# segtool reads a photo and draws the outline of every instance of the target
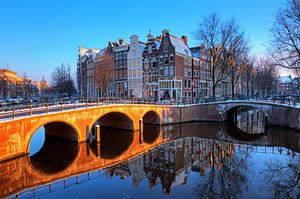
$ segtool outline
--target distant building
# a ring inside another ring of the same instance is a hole
[[[292,77],[290,76],[281,76],[280,78],[279,76],[278,87],[278,94],[281,95],[288,95],[292,94]]]
[[[18,76],[16,72],[6,69],[0,69],[0,99],[4,99],[23,98],[29,98],[36,97],[40,96],[38,85],[29,78],[27,77],[22,77]]]
[[[296,95],[300,95],[300,77],[295,77],[292,81],[292,94]]]
[[[94,48],[81,48],[80,46],[77,64],[77,81],[78,93],[80,97],[84,97],[93,96],[96,91],[95,92],[95,88],[93,85],[93,79],[94,67],[93,62],[96,56],[96,54],[101,50]]]

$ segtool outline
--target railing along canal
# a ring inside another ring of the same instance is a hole
[[[240,102],[259,103],[267,103],[284,105],[294,107],[300,105],[294,101],[270,100],[212,100],[214,101],[187,100],[183,102],[178,102],[170,100],[166,101],[158,102],[152,100],[142,99],[130,99],[108,98],[71,98],[73,99],[65,98],[60,98],[53,100],[49,101],[33,102],[32,100],[22,103],[17,102],[6,104],[0,106],[0,122],[4,120],[10,120],[19,117],[46,114],[56,112],[60,112],[68,110],[73,110],[94,107],[110,105],[116,105],[120,104],[124,105],[128,104],[137,105],[157,105],[180,106],[195,105],[199,104],[216,103]]]

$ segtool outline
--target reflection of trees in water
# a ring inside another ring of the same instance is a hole
[[[210,156],[209,160],[208,171],[202,173],[203,177],[194,189],[195,193],[204,198],[238,198],[241,193],[241,187],[246,180],[245,174],[248,170],[247,160],[250,156],[246,150],[241,150],[235,151],[233,144],[228,143],[224,143],[213,141],[209,153]]]
[[[296,158],[290,158],[288,162],[277,161],[275,162],[271,161],[267,166],[267,169],[263,172],[265,172],[265,181],[267,185],[271,191],[274,191],[274,198],[300,198],[300,160],[299,156],[294,157]]]

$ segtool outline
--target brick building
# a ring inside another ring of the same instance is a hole
[[[165,29],[162,32],[162,41],[159,50],[159,60],[158,64],[159,68],[159,86],[158,84],[159,101],[176,101],[174,102],[184,101],[187,99],[192,97],[192,54],[187,44],[187,37],[185,36],[179,38],[169,34],[169,31]]]

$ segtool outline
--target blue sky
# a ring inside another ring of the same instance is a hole
[[[86,47],[102,48],[106,46],[108,40],[117,40],[122,36],[127,42],[131,34],[137,34],[144,42],[150,28],[155,35],[160,34],[161,30],[165,28],[169,29],[174,36],[188,35],[190,47],[197,44],[192,35],[202,17],[214,12],[218,14],[221,18],[226,20],[232,16],[236,17],[240,25],[251,39],[253,47],[253,53],[261,54],[269,39],[269,30],[272,26],[274,13],[285,4],[285,0],[187,0],[183,1],[171,0],[156,0],[144,1],[140,0],[108,1],[92,0],[86,1],[64,0],[0,0],[0,22],[1,26],[0,37],[0,68],[5,68],[8,64],[10,69],[15,70],[21,75],[25,72],[30,77],[35,80],[40,80],[43,73],[48,81],[53,69],[63,63],[69,63],[75,73],[79,46]]]

